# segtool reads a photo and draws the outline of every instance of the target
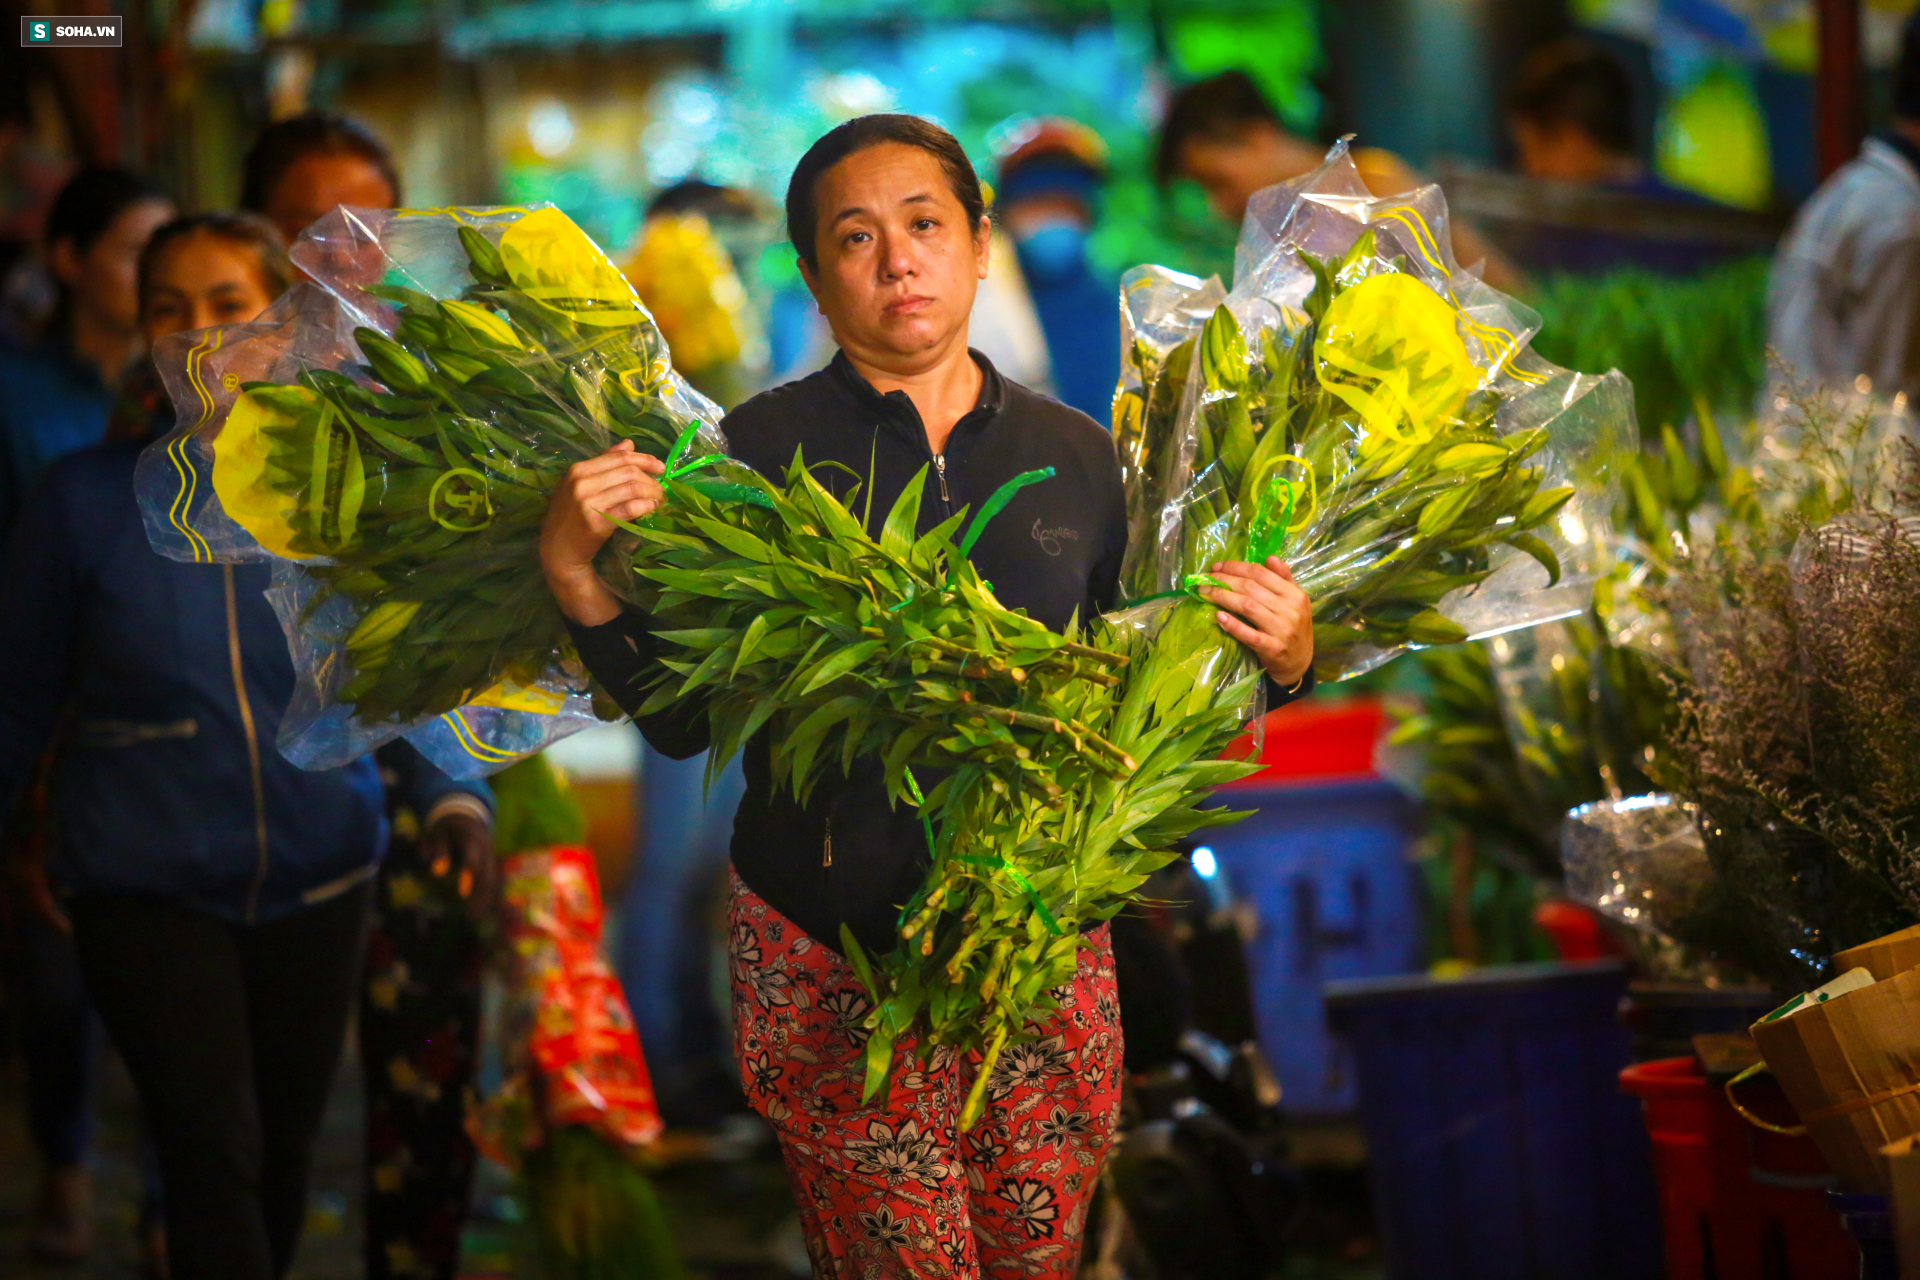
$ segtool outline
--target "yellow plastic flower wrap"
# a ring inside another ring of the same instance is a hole
[[[1596,377],[1555,368],[1527,350],[1537,318],[1452,263],[1445,200],[1436,186],[1383,200],[1368,193],[1341,143],[1316,173],[1255,195],[1238,246],[1233,289],[1145,266],[1123,278],[1124,362],[1114,416],[1133,525],[1122,589],[1133,599],[1191,596],[1218,560],[1280,555],[1315,605],[1315,670],[1322,680],[1351,677],[1410,649],[1490,635],[1583,611],[1601,567],[1619,464],[1637,440],[1628,381],[1616,372]]]
[[[136,483],[152,545],[176,559],[202,562],[271,559],[276,570],[270,597],[286,628],[299,682],[278,745],[294,762],[314,769],[341,764],[396,736],[405,736],[456,777],[487,773],[595,721],[595,701],[538,571],[537,536],[548,497],[567,467],[621,439],[662,457],[692,422],[716,423],[720,413],[672,372],[659,330],[620,271],[563,213],[547,207],[410,211],[338,209],[301,235],[291,254],[313,282],[298,285],[255,321],[166,338],[155,350],[181,425],[142,456]]]

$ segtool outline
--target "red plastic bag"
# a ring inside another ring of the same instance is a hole
[[[601,954],[604,913],[593,856],[584,846],[564,846],[523,852],[504,860],[502,913],[518,1011],[530,1064],[530,1090],[539,1103],[538,1128],[545,1132],[572,1124],[592,1128],[617,1144],[631,1148],[651,1143],[663,1129],[645,1061],[621,984]],[[496,1128],[489,1152],[512,1145]]]

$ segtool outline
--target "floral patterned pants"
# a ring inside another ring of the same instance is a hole
[[[1071,1277],[1077,1269],[1086,1214],[1118,1120],[1123,1048],[1107,927],[1089,932],[1074,980],[1050,992],[1058,1008],[1029,1029],[1034,1038],[1005,1049],[990,1078],[985,1111],[970,1133],[958,1133],[958,1117],[980,1065],[979,1055],[937,1049],[923,1072],[906,1059],[917,1043],[909,1036],[896,1046],[896,1073],[885,1105],[860,1106],[868,998],[843,957],[804,933],[733,876],[729,914],[735,1048],[747,1097],[779,1136],[815,1275],[840,1280],[893,1280],[906,1277],[953,1278]]]
[[[478,1069],[484,951],[457,887],[458,871],[431,864],[414,840],[396,836],[376,884],[358,1029],[366,1104],[366,1274],[369,1280],[451,1280],[458,1274],[461,1239],[476,1161],[475,1146],[464,1124]]]

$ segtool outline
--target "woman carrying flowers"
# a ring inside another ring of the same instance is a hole
[[[936,1049],[923,1069],[904,1069],[883,1099],[860,1105],[868,996],[835,944],[843,925],[875,955],[897,946],[897,912],[927,874],[927,841],[914,811],[888,804],[880,761],[856,759],[849,776],[823,782],[804,804],[774,785],[764,733],[745,750],[747,790],[734,827],[731,959],[737,1056],[748,1097],[779,1135],[819,1276],[1069,1276],[1076,1270],[1085,1212],[1117,1118],[1121,1045],[1106,929],[1090,930],[1073,979],[991,1070],[984,1120],[962,1138],[958,1122],[979,1058]],[[1026,472],[1051,467],[1056,478],[1020,491],[974,546],[971,558],[1002,601],[1057,629],[1112,607],[1128,534],[1118,466],[1108,434],[1086,417],[1004,378],[968,344],[968,314],[987,267],[988,225],[978,178],[951,135],[913,116],[885,115],[857,118],[822,137],[798,164],[787,193],[788,226],[805,279],[842,349],[828,369],[750,400],[722,422],[732,455],[776,479],[801,448],[820,482],[844,499],[853,488],[875,534],[904,486],[924,467],[920,534]],[[662,464],[623,445],[573,467],[551,506],[542,541],[543,569],[587,667],[630,711],[644,701],[658,651],[646,615],[620,603],[591,567],[617,520],[639,520],[663,504]],[[1256,652],[1279,698],[1304,689],[1313,652],[1309,604],[1277,561],[1219,567],[1219,626]],[[704,710],[688,701],[640,722],[649,741],[668,755],[692,756],[708,746]]]

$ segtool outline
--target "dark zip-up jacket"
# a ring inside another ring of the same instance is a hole
[[[971,558],[1002,602],[1060,630],[1076,615],[1086,620],[1112,607],[1127,538],[1124,498],[1116,456],[1108,433],[1086,415],[1003,378],[975,351],[984,376],[978,404],[956,424],[940,457],[933,455],[918,411],[904,392],[878,393],[841,354],[824,370],[748,400],[722,422],[731,455],[778,482],[800,447],[817,480],[841,497],[871,473],[871,508],[863,490],[858,505],[876,537],[898,495],[921,467],[928,467],[918,532],[924,533],[965,505],[976,510],[1001,484],[1026,471],[1052,466],[1056,477],[1020,490],[975,543]],[[805,807],[771,784],[769,740],[763,730],[742,752],[746,791],[736,817],[730,853],[743,882],[817,940],[837,949],[844,922],[864,946],[883,953],[894,946],[897,911],[924,877],[928,857],[922,828],[912,808],[890,808],[877,760],[856,760],[851,778],[831,770]],[[645,614],[630,610],[602,626],[572,628],[577,649],[596,679],[630,711],[645,698],[656,654]],[[708,747],[704,708],[685,704],[638,722],[649,743],[669,757],[685,758]]]
[[[54,463],[20,515],[0,589],[0,812],[13,813],[47,745],[56,745],[50,808],[56,836],[48,870],[67,894],[115,893],[172,899],[236,922],[268,920],[295,912],[369,878],[386,848],[387,828],[380,773],[371,757],[336,770],[305,771],[282,757],[274,741],[296,680],[284,633],[264,594],[271,572],[265,564],[186,564],[160,557],[148,544],[132,483],[140,443],[126,440],[86,449]],[[405,744],[381,758],[399,774],[397,788],[423,818],[447,794],[460,790],[490,801],[485,786],[455,783]]]

